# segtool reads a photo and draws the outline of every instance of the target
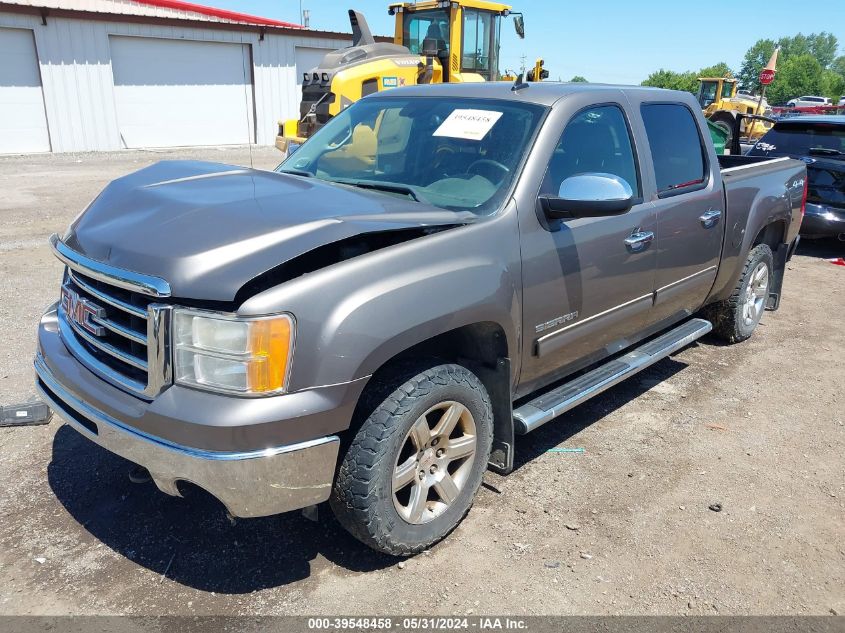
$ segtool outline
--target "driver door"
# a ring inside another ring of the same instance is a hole
[[[523,352],[520,394],[534,390],[569,372],[623,349],[650,324],[656,265],[656,218],[652,203],[644,203],[631,129],[622,107],[615,103],[589,106],[575,113],[567,123],[547,167],[539,193],[557,196],[562,181],[571,176],[584,173],[603,173],[618,176],[629,184],[633,192],[633,206],[622,215],[547,221],[531,213],[521,214],[520,224],[523,260]]]

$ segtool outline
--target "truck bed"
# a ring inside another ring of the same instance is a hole
[[[734,155],[717,155],[720,168],[723,173],[745,168],[754,165],[765,162],[775,162],[782,159],[772,159],[760,156]]]
[[[767,218],[778,206],[790,209],[789,219],[783,227],[783,235],[778,237],[779,242],[786,244],[792,243],[797,234],[800,223],[800,206],[803,193],[806,165],[801,161],[786,157],[773,159],[736,155],[719,155],[718,159],[725,190],[725,236],[721,263],[712,294],[713,299],[721,300],[729,296],[741,271],[742,262],[757,234],[757,227],[765,226],[768,222]]]

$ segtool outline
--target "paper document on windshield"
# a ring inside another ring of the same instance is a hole
[[[433,136],[447,137],[481,141],[502,115],[502,112],[472,109],[455,109],[434,132]]]

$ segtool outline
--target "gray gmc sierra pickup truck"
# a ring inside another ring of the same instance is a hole
[[[777,309],[785,265],[795,247],[806,194],[806,169],[802,161],[715,155],[699,106],[687,92],[599,85],[486,83],[409,87],[369,96],[340,113],[273,172],[196,162],[160,162],[111,183],[52,245],[65,268],[60,299],[41,319],[35,363],[38,388],[57,414],[91,441],[146,468],[160,490],[176,496],[183,481],[210,491],[236,517],[264,516],[329,502],[340,523],[371,548],[401,556],[420,552],[448,534],[468,512],[487,466],[505,474],[513,467],[516,434],[525,434],[711,331],[731,343],[749,338],[765,309]]]

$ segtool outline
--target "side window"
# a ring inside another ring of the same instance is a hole
[[[557,195],[561,184],[568,177],[584,173],[607,173],[621,177],[630,185],[636,199],[640,194],[636,165],[628,127],[622,111],[618,106],[608,105],[590,108],[579,113],[568,123],[555,150],[547,170],[540,194]]]
[[[661,194],[691,186],[702,184],[706,180],[704,152],[697,124],[688,108],[680,104],[643,104],[641,111],[653,159],[658,193]]]

